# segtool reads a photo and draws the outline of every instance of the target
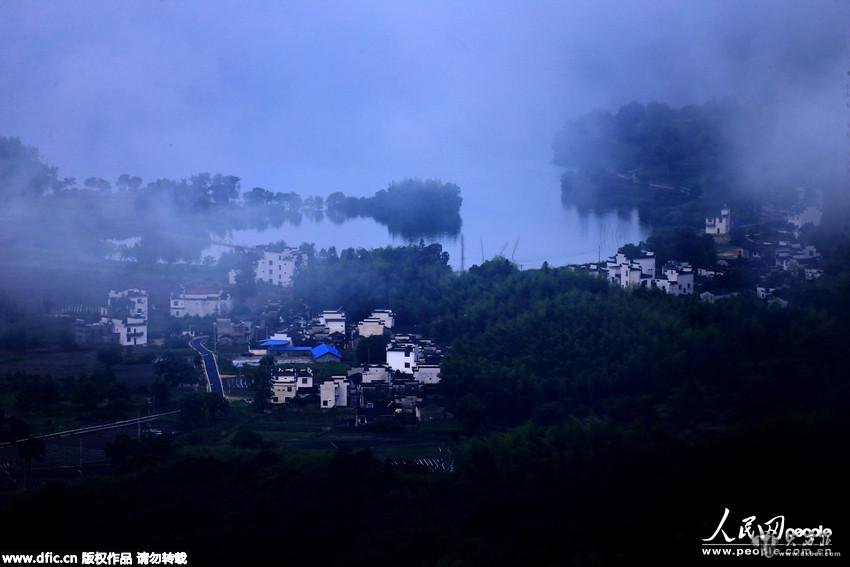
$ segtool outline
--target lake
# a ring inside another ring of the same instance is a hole
[[[460,168],[441,178],[461,186],[463,201],[461,213],[466,268],[499,254],[511,258],[523,268],[536,268],[547,260],[552,266],[593,261],[613,254],[620,245],[645,239],[650,228],[641,222],[636,209],[626,213],[611,211],[580,212],[574,207],[561,204],[559,180],[562,169],[546,164],[509,163],[487,168]],[[317,250],[333,246],[339,250],[350,247],[370,248],[408,243],[404,238],[390,234],[386,227],[369,218],[356,218],[337,224],[327,219],[312,221],[306,217],[298,226],[288,224],[264,230],[251,229],[231,231],[226,240],[238,245],[253,246],[283,240],[293,247],[305,241],[314,243]],[[461,239],[459,235],[424,239],[428,242],[439,242],[450,255],[452,265],[459,269],[461,264]],[[224,247],[214,246],[203,253],[217,256]],[[325,195],[337,189],[330,186]]]

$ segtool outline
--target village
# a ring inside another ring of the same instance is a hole
[[[391,309],[376,309],[360,321],[350,322],[342,309],[325,310],[312,316],[306,311],[291,317],[284,316],[277,294],[291,288],[297,265],[302,261],[298,250],[278,247],[274,251],[260,249],[253,276],[256,283],[265,287],[269,298],[254,317],[234,317],[233,295],[238,275],[233,269],[228,275],[228,284],[217,287],[180,287],[168,300],[168,319],[179,327],[182,340],[205,357],[209,347],[215,363],[195,365],[204,372],[206,390],[221,393],[229,402],[256,403],[256,370],[265,364],[268,368],[267,399],[270,408],[286,405],[309,406],[329,411],[348,408],[343,426],[360,427],[384,420],[403,425],[447,417],[438,388],[443,348],[410,328],[400,329]],[[166,338],[153,336],[149,331],[149,296],[146,290],[133,288],[109,292],[105,303],[93,317],[79,318],[73,324],[75,342],[81,347],[100,348],[113,345],[135,349],[166,346]],[[357,351],[362,341],[370,341],[365,360],[358,360]],[[211,322],[211,332],[203,332],[199,321]]]
[[[231,268],[218,285],[180,285],[157,310],[151,307],[148,292],[137,288],[110,291],[95,316],[77,318],[73,325],[75,342],[82,348],[115,345],[149,352],[155,362],[161,359],[159,347],[189,345],[196,353],[194,365],[202,379],[187,387],[215,392],[231,402],[271,412],[278,408],[306,408],[338,417],[331,420],[337,428],[376,427],[414,428],[422,422],[452,420],[440,388],[440,366],[447,350],[414,325],[399,326],[397,313],[387,307],[374,309],[353,321],[338,305],[314,313],[292,301],[291,293],[298,268],[308,261],[301,249],[278,245],[247,250],[255,259],[251,273]],[[798,205],[787,210],[763,211],[762,221],[739,227],[735,210],[727,206],[706,219],[701,238],[711,238],[717,257],[713,265],[697,267],[673,257],[660,262],[656,253],[644,244],[623,246],[616,254],[601,262],[568,266],[570,270],[600,278],[625,290],[657,290],[669,295],[712,303],[747,293],[771,305],[787,307],[791,288],[822,276],[821,255],[806,235],[819,224],[823,212],[819,196],[800,190]],[[255,298],[251,309],[238,305],[239,285],[247,278],[263,292]],[[153,312],[161,319],[154,330],[148,329]]]
[[[658,289],[670,295],[697,295],[701,301],[710,303],[749,293],[770,304],[784,307],[789,304],[788,293],[793,282],[816,280],[823,275],[821,254],[805,235],[809,229],[819,226],[823,214],[822,195],[810,193],[800,187],[797,192],[797,203],[788,210],[762,209],[760,221],[743,227],[737,226],[735,212],[730,206],[722,206],[717,215],[705,218],[704,234],[713,238],[717,252],[717,260],[714,266],[696,267],[687,262],[669,259],[659,267],[655,252],[644,246],[626,246],[605,261],[572,266],[574,270],[607,279],[611,284],[624,288]],[[744,273],[744,277],[735,279],[725,277],[732,272]]]

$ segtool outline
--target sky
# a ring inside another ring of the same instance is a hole
[[[783,116],[766,147],[796,152],[800,144],[787,145],[788,136],[815,139],[814,152],[842,144],[848,115],[845,96],[850,60],[850,2],[829,0],[709,1],[426,1],[194,2],[0,1],[0,135],[13,135],[40,149],[42,156],[65,176],[114,178],[125,172],[145,178],[184,177],[203,170],[241,176],[245,190],[254,186],[324,195],[334,190],[369,195],[393,179],[409,176],[439,177],[451,182],[463,168],[496,168],[505,163],[545,163],[551,160],[551,139],[562,123],[596,107],[612,109],[632,100],[689,104],[727,96],[779,106]]]

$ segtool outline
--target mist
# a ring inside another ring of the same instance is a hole
[[[772,108],[777,120],[764,129],[766,161],[780,162],[801,148],[825,157],[842,151],[849,5],[836,1],[692,2],[605,2],[535,3],[505,2],[382,2],[199,3],[91,2],[78,4],[2,2],[0,25],[0,122],[3,132],[39,148],[44,159],[59,168],[62,176],[115,178],[125,172],[149,180],[162,177],[180,178],[204,170],[240,175],[243,186],[325,195],[336,190],[364,196],[403,176],[437,177],[460,183],[466,197],[489,189],[464,180],[469,171],[507,163],[548,163],[553,135],[563,122],[598,107],[612,110],[632,100],[681,105],[728,97]]]

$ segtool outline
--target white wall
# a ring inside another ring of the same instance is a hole
[[[335,377],[320,384],[320,407],[324,408],[341,407],[346,407],[348,404],[348,387],[349,383],[347,379],[343,377]]]
[[[296,266],[294,257],[292,251],[276,252],[264,251],[255,268],[255,280],[259,282],[265,282],[275,285],[287,287],[291,286]]]
[[[385,325],[380,319],[374,318],[369,318],[360,322],[357,327],[358,333],[360,337],[380,336],[384,334]]]
[[[439,365],[425,365],[421,366],[417,366],[414,370],[414,379],[423,384],[436,384],[440,382],[440,369]]]
[[[387,364],[393,371],[397,371],[409,374],[413,374],[413,369],[418,359],[418,346],[412,345],[407,348],[401,347],[395,347],[387,349]]]

